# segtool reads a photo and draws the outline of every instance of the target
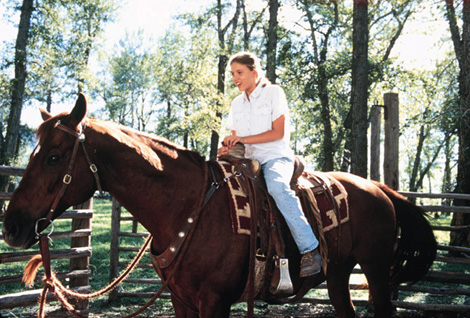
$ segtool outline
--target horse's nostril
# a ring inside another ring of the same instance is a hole
[[[16,239],[19,233],[19,228],[16,222],[10,222],[4,224],[4,235],[6,234],[5,239],[8,242],[14,242]]]

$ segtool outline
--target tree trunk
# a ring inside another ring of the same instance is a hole
[[[452,190],[452,183],[451,164],[451,159],[452,149],[450,141],[451,135],[449,132],[445,132],[444,151],[445,157],[444,172],[443,181],[441,191],[443,193],[450,193]]]
[[[301,3],[309,23],[314,56],[314,61],[317,67],[317,73],[314,77],[314,82],[318,89],[318,95],[321,105],[321,117],[323,129],[323,139],[322,143],[323,159],[321,165],[321,171],[329,171],[334,170],[334,147],[329,100],[328,83],[330,78],[327,73],[326,69],[327,65],[327,58],[329,37],[336,28],[339,22],[338,11],[338,6],[336,1],[331,1],[334,12],[334,21],[323,35],[323,39],[320,46],[318,44],[314,18],[310,9],[310,1],[303,1]]]
[[[29,36],[31,17],[33,10],[33,0],[24,0],[21,9],[21,13],[15,49],[15,77],[11,84],[11,103],[7,131],[5,139],[5,143],[2,148],[1,157],[1,164],[10,165],[17,152],[17,148],[19,136],[20,121],[22,109],[26,78],[27,74],[26,67],[27,47]]]
[[[272,83],[276,83],[276,65],[277,63],[276,54],[278,39],[277,33],[278,27],[277,15],[278,15],[279,4],[278,0],[269,0],[269,25],[268,29],[267,50],[266,76]]]
[[[421,156],[423,148],[425,137],[426,139],[424,123],[420,129],[420,131],[418,139],[418,145],[412,170],[409,183],[409,191],[414,192],[418,190],[417,180],[418,176],[418,172],[421,164]]]
[[[368,81],[368,40],[369,36],[368,23],[368,0],[354,0],[353,23],[353,47],[352,70],[351,104],[352,116],[351,139],[351,172],[360,176],[367,178],[368,156],[368,147],[367,134],[368,124],[367,115],[368,111],[367,107],[368,91],[369,86]]]
[[[231,54],[235,37],[235,33],[238,25],[238,21],[241,9],[244,4],[244,0],[237,0],[237,6],[233,18],[229,21],[225,27],[222,27],[222,16],[223,12],[221,0],[217,0],[217,29],[219,45],[218,70],[218,81],[217,86],[219,94],[223,96],[225,92],[225,72],[228,60],[227,54]],[[211,134],[210,158],[215,158],[217,155],[217,150],[219,146],[219,135],[217,131],[213,130]],[[232,32],[227,44],[228,48],[226,46],[225,36],[230,26],[232,27]],[[216,116],[220,122],[222,118],[222,111],[216,111]]]
[[[333,137],[331,123],[329,102],[329,98],[327,86],[328,80],[326,77],[325,70],[324,71],[325,66],[323,64],[319,66],[319,82],[318,84],[319,90],[318,94],[320,99],[321,105],[321,117],[323,128],[323,137],[322,146],[323,150],[324,158],[321,169],[323,171],[330,171],[334,170],[334,160]]]
[[[217,88],[220,95],[223,95],[225,92],[225,70],[227,66],[228,61],[228,57],[224,54],[220,54],[218,60],[218,77]],[[216,158],[217,154],[217,150],[219,146],[219,133],[213,130],[211,134],[210,158]],[[221,119],[223,114],[219,111],[216,111],[216,117]]]
[[[455,52],[459,66],[459,95],[460,99],[459,138],[459,148],[458,167],[456,192],[461,193],[470,193],[470,146],[470,109],[470,0],[464,0],[462,16],[463,20],[462,29],[462,34],[460,35],[458,26],[456,20],[454,4],[453,0],[446,0],[447,18],[448,19]],[[470,231],[466,231],[452,232],[450,245],[466,246],[470,246]],[[457,226],[467,225],[470,224],[470,214],[454,213],[451,224]],[[469,205],[469,201],[456,200],[455,205]]]

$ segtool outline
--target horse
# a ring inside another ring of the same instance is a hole
[[[2,231],[6,243],[13,248],[27,249],[37,242],[37,235],[50,224],[43,219],[52,221],[68,208],[88,200],[98,188],[108,192],[122,204],[152,235],[151,256],[160,255],[168,251],[168,246],[180,236],[182,228],[190,227],[184,247],[169,266],[155,269],[168,284],[176,317],[229,317],[231,305],[240,300],[249,278],[249,236],[233,234],[229,212],[229,203],[225,191],[213,191],[211,199],[203,200],[211,184],[207,161],[198,153],[177,145],[165,139],[139,132],[119,124],[87,117],[87,100],[81,93],[70,113],[64,112],[54,116],[42,110],[43,122],[37,130],[38,144],[31,157],[21,181],[12,196],[5,214]],[[360,265],[367,279],[376,317],[390,317],[394,314],[391,299],[391,286],[407,281],[417,281],[426,274],[436,255],[436,242],[424,212],[395,191],[382,184],[343,172],[329,172],[347,190],[350,220],[342,226],[343,235],[335,237],[336,243],[326,236],[331,254],[325,273],[305,278],[299,278],[300,255],[291,236],[286,236],[286,255],[291,263],[290,272],[295,294],[302,287],[312,288],[326,279],[329,296],[338,317],[355,317],[355,311],[349,292],[349,277],[356,264]],[[84,152],[77,145],[82,144]]]

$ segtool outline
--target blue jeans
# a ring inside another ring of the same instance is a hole
[[[288,226],[301,254],[311,251],[316,248],[319,244],[302,210],[300,202],[296,196],[294,191],[290,189],[290,183],[293,173],[294,165],[292,160],[288,158],[277,158],[269,161],[263,164],[262,167],[267,186],[268,191],[274,199],[278,208],[284,217]]]

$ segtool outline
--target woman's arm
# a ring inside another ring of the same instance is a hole
[[[244,137],[240,137],[236,135],[236,131],[233,130],[231,135],[224,138],[224,144],[229,148],[233,146],[238,142],[241,142],[245,144],[251,144],[264,143],[279,140],[284,137],[285,117],[286,116],[282,115],[272,122],[272,129],[268,131],[255,135],[246,136]]]

